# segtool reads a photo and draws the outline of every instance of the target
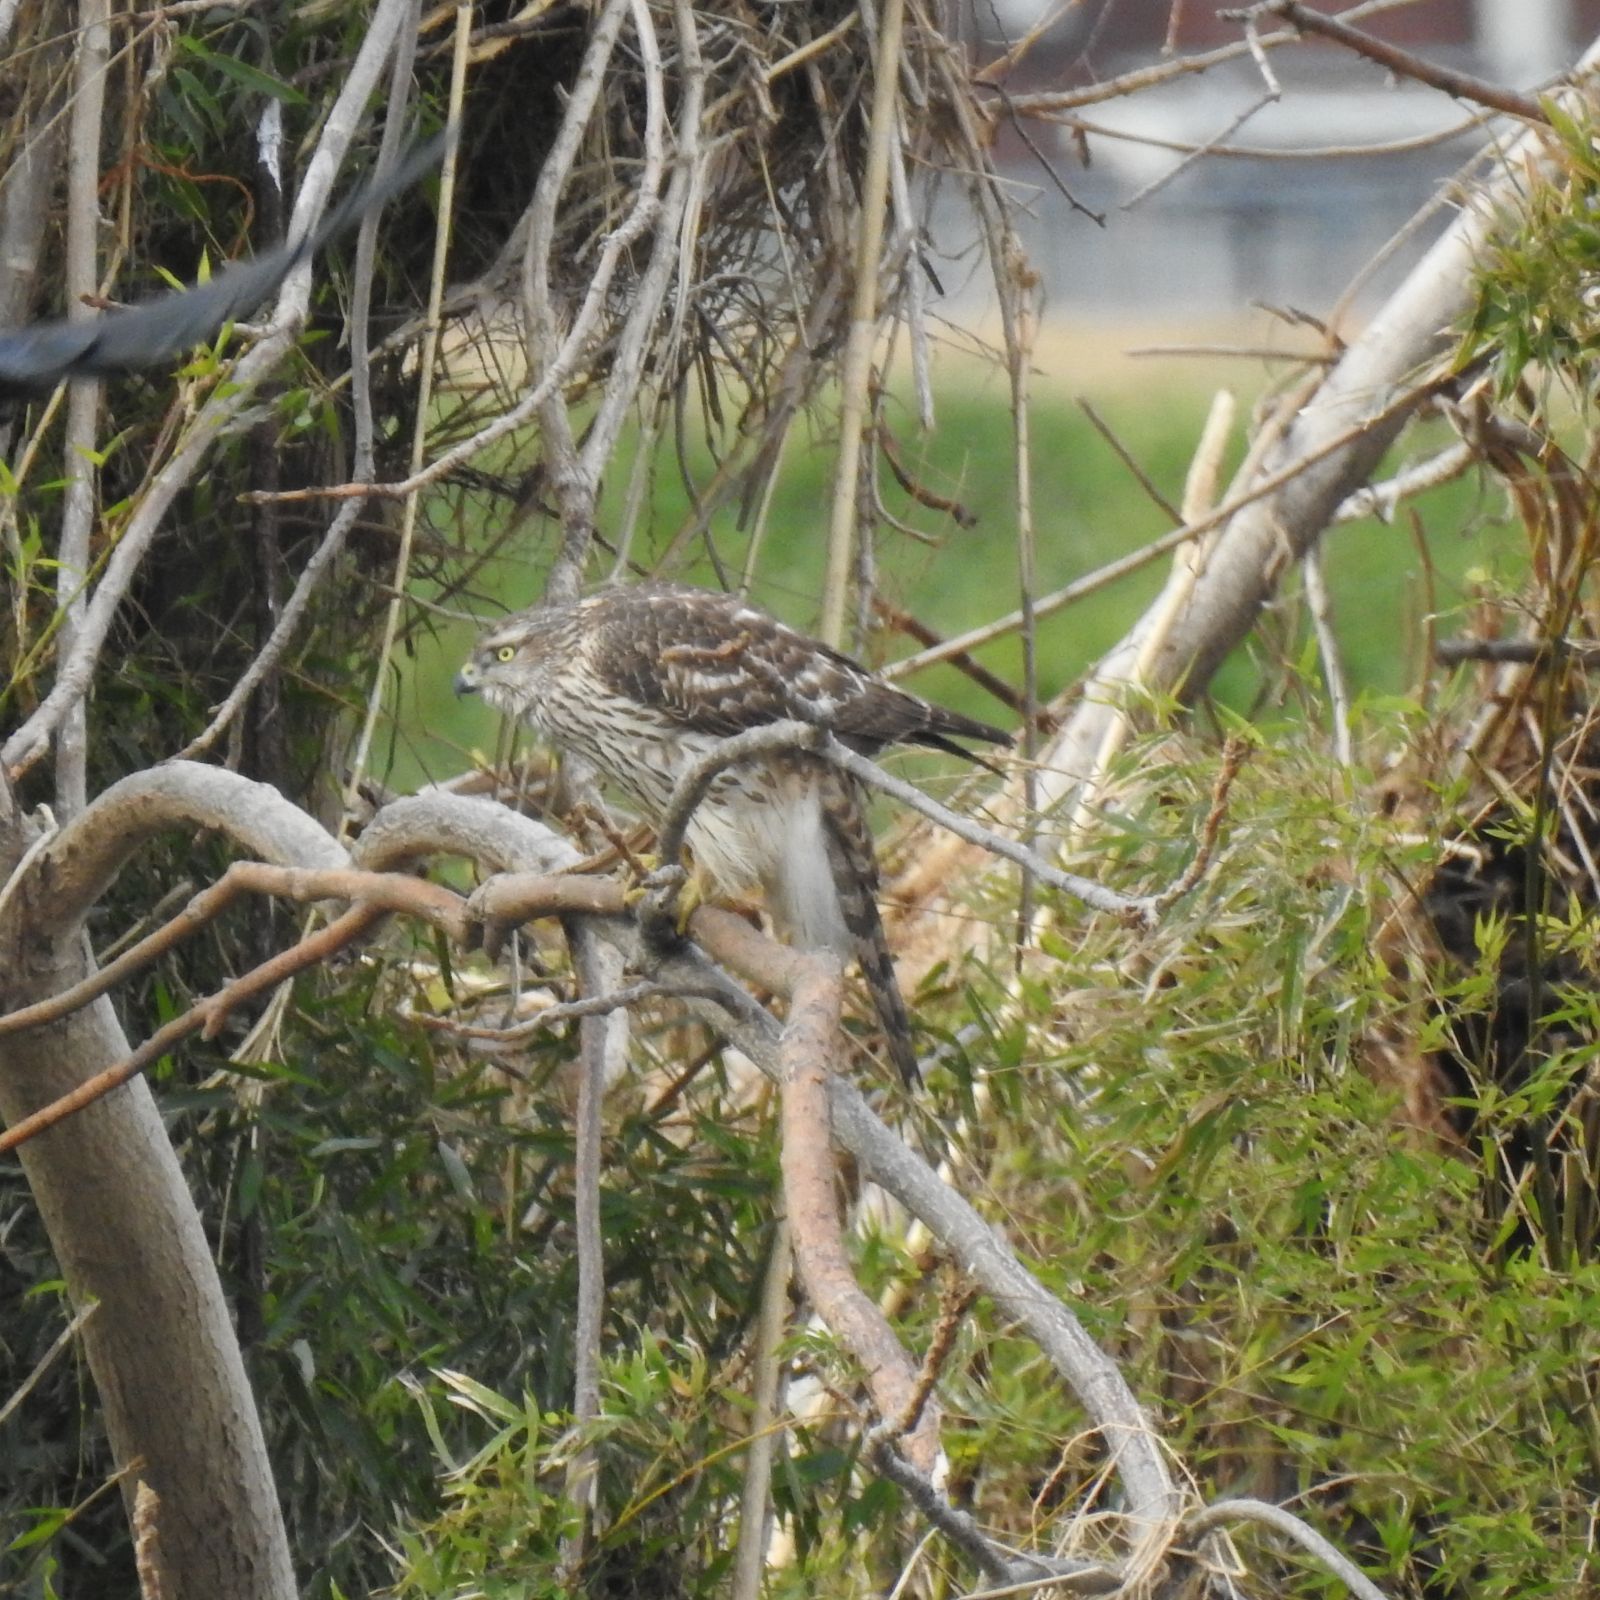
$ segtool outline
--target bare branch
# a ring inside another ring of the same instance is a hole
[[[470,924],[461,897],[450,890],[399,874],[362,873],[343,869],[314,870],[274,866],[256,862],[235,862],[217,882],[193,896],[181,912],[119,956],[65,991],[0,1016],[0,1038],[63,1019],[145,968],[247,894],[269,894],[302,903],[341,900],[414,915],[461,942]]]
[[[8,1152],[128,1083],[180,1041],[196,1032],[211,1039],[237,1005],[259,993],[267,992],[302,970],[318,964],[362,935],[387,913],[380,907],[362,904],[249,972],[164,1025],[125,1059],[84,1080],[68,1093],[30,1115],[14,1120],[0,1135],[0,1155]]]
[[[302,262],[285,279],[267,336],[238,361],[227,383],[212,394],[165,465],[154,475],[125,525],[85,611],[75,645],[58,660],[55,683],[35,711],[0,747],[0,762],[15,775],[33,766],[66,715],[86,694],[112,624],[171,503],[192,478],[212,446],[237,420],[256,390],[289,347],[306,314],[310,284],[310,264]],[[335,173],[352,138],[411,0],[379,0],[347,79],[325,124],[295,207],[293,228],[298,237],[312,233],[313,220],[323,212]]]
[[[875,1469],[903,1489],[919,1512],[960,1549],[998,1586],[965,1595],[964,1600],[980,1600],[984,1596],[1019,1595],[1038,1591],[1051,1594],[1106,1594],[1123,1589],[1123,1577],[1111,1568],[1067,1558],[1050,1558],[1009,1550],[993,1541],[969,1512],[952,1504],[929,1480],[902,1457],[889,1440],[880,1438],[873,1444],[868,1457]]]
[[[33,929],[47,937],[71,928],[105,891],[125,863],[145,840],[166,828],[182,826],[223,832],[250,854],[274,863],[329,868],[346,866],[347,854],[317,822],[271,787],[223,769],[176,761],[123,779],[97,797],[79,818],[62,829],[35,871],[48,877],[49,891],[31,911]]]
[[[1386,1600],[1384,1593],[1329,1542],[1300,1518],[1277,1505],[1256,1499],[1243,1498],[1217,1502],[1191,1514],[1184,1522],[1183,1532],[1186,1537],[1194,1537],[1232,1522],[1249,1522],[1269,1527],[1298,1543],[1346,1584],[1360,1600]]]
[[[762,1291],[753,1355],[754,1386],[740,1502],[739,1527],[730,1600],[759,1600],[770,1529],[769,1501],[773,1455],[782,1429],[777,1417],[784,1360],[779,1349],[788,1325],[790,1280],[793,1263],[790,1228],[786,1216],[780,1216],[775,1226]]]
[[[1131,1581],[1154,1568],[1175,1529],[1179,1497],[1169,1475],[1162,1443],[1116,1365],[1092,1341],[1073,1313],[1022,1266],[999,1234],[871,1111],[857,1088],[837,1075],[829,1082],[835,1138],[860,1161],[864,1174],[921,1219],[965,1273],[981,1284],[1003,1314],[1023,1326],[1080,1400],[1097,1428],[1126,1488],[1132,1553],[1125,1576]]]
[[[1240,41],[1208,52],[1166,60],[1152,66],[1140,68],[1080,88],[1008,96],[1009,109],[1020,115],[1044,115],[1130,96],[1157,85],[1204,72],[1255,52],[1250,42]],[[1368,0],[1365,4],[1353,6],[1344,14],[1347,21],[1412,4],[1415,0]],[[1262,49],[1270,49],[1297,42],[1299,33],[1288,29],[1258,36],[1255,45]],[[987,88],[980,75],[979,85]]]
[[[98,1309],[98,1302],[91,1301],[77,1309],[70,1320],[19,1386],[0,1407],[0,1426],[4,1426],[32,1392],[39,1382],[58,1358]]]
[[[530,210],[522,280],[530,371],[547,374],[558,368],[565,345],[558,334],[562,319],[551,294],[550,271],[559,205],[584,134],[595,109],[611,55],[634,0],[606,0],[591,32],[585,56],[568,94],[564,116],[555,141],[542,166]],[[545,393],[538,409],[542,451],[561,517],[562,543],[546,587],[550,599],[561,603],[577,598],[593,529],[595,484],[581,468],[573,427],[561,385],[540,384]],[[642,182],[630,215],[606,240],[596,278],[608,280],[624,248],[643,232],[655,215],[659,193]],[[649,175],[659,182],[659,143],[655,168]],[[592,284],[584,309],[595,303]],[[659,84],[650,105],[658,105]]]
[[[830,1146],[829,1062],[836,1054],[843,992],[841,964],[834,955],[819,952],[796,953],[789,1016],[779,1043],[783,1066],[781,1159],[785,1197],[798,1275],[824,1323],[863,1367],[874,1404],[882,1418],[897,1420],[911,1413],[918,1390],[917,1369],[878,1308],[857,1283],[846,1256],[836,1190],[836,1169]],[[926,1475],[935,1469],[939,1452],[939,1409],[929,1403],[905,1441],[913,1463]]]
[[[1252,28],[1261,16],[1279,16],[1302,32],[1318,34],[1341,44],[1400,77],[1411,78],[1456,98],[1471,101],[1530,122],[1548,124],[1548,115],[1535,99],[1462,72],[1429,62],[1405,50],[1350,26],[1340,19],[1317,12],[1296,0],[1265,0],[1261,4],[1217,13],[1224,18],[1243,21]]]
[[[602,1104],[613,1059],[619,1070],[625,1065],[628,1034],[626,1011],[613,1008],[593,1012],[580,1021],[580,1078],[574,1133],[574,1219],[578,1264],[577,1304],[573,1337],[573,1422],[579,1429],[593,1424],[601,1414],[600,1384],[605,1296],[604,1243],[601,1221]],[[570,1575],[581,1565],[597,1503],[599,1456],[592,1441],[574,1455],[566,1472],[566,1492],[577,1514],[577,1530],[563,1541],[560,1568]],[[614,948],[604,944],[586,922],[574,918],[569,927],[573,968],[584,996],[604,1002],[620,993],[621,963]]]
[[[805,750],[835,764],[864,783],[883,791],[970,843],[1026,868],[1046,883],[1096,909],[1142,921],[1148,918],[1148,901],[1124,895],[1076,875],[1062,871],[1036,853],[950,810],[839,742],[826,729],[795,721],[782,721],[751,729],[718,742],[686,768],[676,787],[658,834],[663,861],[674,863],[682,852],[689,820],[721,771],[753,756],[780,750]]]
[[[493,799],[434,790],[392,801],[378,812],[352,847],[354,863],[369,870],[386,871],[440,852],[467,857],[492,872],[552,874],[578,863],[581,854],[565,836]]]

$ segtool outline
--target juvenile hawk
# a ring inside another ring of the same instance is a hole
[[[915,743],[970,757],[953,739],[1006,743],[1004,732],[878,682],[854,662],[733,596],[681,585],[649,584],[606,590],[573,604],[538,607],[514,615],[485,634],[456,679],[457,693],[481,692],[494,707],[522,719],[552,744],[585,757],[616,782],[649,821],[660,822],[682,772],[717,741],[750,728],[791,718],[826,728],[851,748],[870,756],[895,743]],[[918,1078],[909,1025],[877,907],[878,871],[862,793],[854,780],[820,758],[797,752],[764,757],[719,773],[687,828],[698,865],[726,892],[760,885],[780,934],[798,947],[827,949],[860,960],[893,1060],[909,1083]]]

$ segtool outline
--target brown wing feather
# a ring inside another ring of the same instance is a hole
[[[721,737],[788,717],[823,725],[868,755],[896,743],[915,743],[976,760],[955,738],[1005,745],[1010,737],[995,727],[929,703],[875,679],[849,658],[790,628],[732,596],[686,586],[644,585],[608,592],[597,606],[594,622],[605,632],[600,657],[613,686],[639,701],[662,708],[693,729]]]

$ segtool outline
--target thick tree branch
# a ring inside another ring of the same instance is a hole
[[[146,840],[165,829],[177,827],[225,832],[242,850],[276,864],[332,869],[347,865],[347,853],[321,825],[271,787],[223,769],[187,762],[175,762],[131,775],[101,793],[77,819],[63,828],[32,875],[40,888],[31,926],[38,935],[55,936],[74,926],[107,889],[123,866]]]
[[[889,1421],[909,1413],[918,1387],[918,1370],[875,1303],[860,1289],[846,1254],[836,1192],[837,1170],[831,1145],[828,1097],[829,1065],[839,1049],[838,1028],[842,1005],[842,970],[837,958],[822,952],[796,953],[791,963],[789,1016],[780,1040],[782,1111],[781,1157],[786,1207],[799,1277],[823,1322],[864,1369],[868,1388],[880,1416]],[[926,1476],[935,1470],[939,1453],[939,1408],[929,1402],[905,1439],[912,1464]]]

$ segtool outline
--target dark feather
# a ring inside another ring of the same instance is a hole
[[[311,234],[285,244],[252,261],[227,268],[213,280],[89,320],[55,321],[0,333],[0,398],[24,398],[45,395],[66,378],[116,376],[170,364],[188,349],[212,338],[225,323],[247,315],[273,294],[296,264],[359,222],[366,213],[412,183],[438,161],[443,149],[442,135],[418,147],[385,176],[351,195]]]
[[[893,744],[914,743],[989,765],[954,741],[961,738],[1005,746],[1010,736],[993,726],[927,702],[874,678],[854,661],[729,595],[680,585],[638,585],[597,596],[592,620],[603,633],[602,659],[617,688],[644,703],[660,706],[698,731],[722,737],[785,718],[821,724],[860,752],[872,755]]]

